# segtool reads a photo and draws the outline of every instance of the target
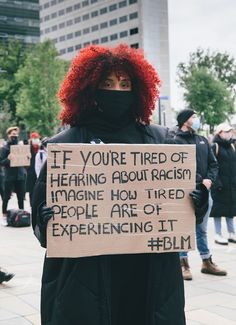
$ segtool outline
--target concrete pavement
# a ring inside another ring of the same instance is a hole
[[[40,297],[40,283],[45,250],[41,248],[34,236],[30,227],[17,229],[15,228],[0,226],[0,266],[4,268],[8,271],[16,274],[14,278],[8,283],[0,285],[0,325],[26,325],[30,324],[39,325],[40,323],[39,311]],[[193,281],[185,281],[186,305],[186,309],[187,325],[201,325],[205,324],[210,325],[236,325],[236,244],[230,244],[227,246],[222,246],[214,244],[213,231],[213,220],[209,220],[209,245],[211,249],[214,261],[229,272],[226,277],[219,277],[201,274],[200,271],[201,261],[197,251],[191,252],[189,258],[194,278]],[[9,208],[15,206],[15,196],[9,203]],[[26,210],[30,211],[28,201],[26,199]],[[223,222],[225,233],[225,222]]]

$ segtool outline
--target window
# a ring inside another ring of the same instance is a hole
[[[138,34],[138,28],[132,28],[134,29],[130,29],[130,35]]]
[[[53,25],[55,26],[52,26],[51,30],[52,28],[52,31],[56,31],[57,29],[57,25]]]
[[[137,0],[129,0],[129,4],[131,5],[132,4],[137,3]]]
[[[108,41],[108,37],[102,37],[101,39],[101,43],[109,42]]]
[[[126,0],[124,1],[119,2],[119,8],[122,8],[126,6],[127,5],[127,1]]]
[[[98,16],[98,11],[96,10],[95,12],[94,10],[91,14],[92,19],[93,18],[97,16]]]
[[[100,28],[103,29],[108,27],[108,23],[106,22],[104,22],[100,24]]]
[[[89,28],[84,28],[83,30],[83,34],[88,34],[90,32],[90,28],[88,27]]]
[[[94,39],[96,40],[92,40],[92,44],[99,44],[99,39]]]
[[[73,52],[74,51],[74,47],[72,46],[68,48],[67,49],[68,54],[69,52]]]
[[[111,35],[110,36],[110,40],[112,41],[118,39],[118,35],[117,34],[113,34]]]
[[[63,22],[59,24],[59,29],[61,29],[65,27],[65,23]]]
[[[107,8],[105,7],[106,8],[102,8],[101,7],[100,12],[101,15],[107,13]]]
[[[117,4],[114,4],[109,6],[109,10],[110,12],[116,10],[117,8]]]
[[[45,34],[46,34],[50,32],[50,28],[46,28],[45,30]]]
[[[74,19],[74,23],[79,23],[81,21],[81,17],[77,17]]]
[[[56,5],[57,1],[58,0],[52,0],[51,2],[51,6]]]
[[[117,19],[114,19],[110,20],[110,26],[113,26],[117,24]]]
[[[84,43],[83,44],[84,48],[85,47],[91,44],[89,43],[91,42],[86,42]]]
[[[68,20],[66,23],[67,26],[69,26],[73,25],[73,20]]]
[[[55,44],[59,41],[57,40],[59,39],[55,38],[51,40],[53,41],[53,43]]]
[[[48,7],[50,6],[49,2],[48,2],[44,4],[44,9],[50,8]]]
[[[82,2],[82,7],[88,6],[89,5],[89,1],[87,0]]]
[[[98,0],[91,0],[91,4],[97,3]]]
[[[76,31],[75,33],[75,37],[77,37],[81,36],[81,31]]]
[[[128,32],[127,31],[123,31],[121,32],[120,33],[120,38],[123,38],[128,36]]]
[[[91,27],[92,32],[97,31],[99,28],[99,26],[97,25],[95,25]]]
[[[72,12],[72,6],[66,8],[66,13],[68,13]]]
[[[51,19],[53,19],[57,17],[57,12],[51,14]]]
[[[61,54],[59,55],[62,55],[66,53],[66,49],[61,49],[59,53]]]
[[[138,12],[133,12],[135,13],[131,13],[129,16],[130,21],[131,20],[137,18],[138,16]]]
[[[80,3],[74,5],[74,10],[76,10],[80,9]]]
[[[75,51],[76,50],[82,49],[80,48],[82,47],[81,44],[77,44],[75,47]]]
[[[61,16],[65,14],[65,12],[63,8],[61,11],[60,9],[58,13],[59,15],[60,16]]]
[[[83,21],[85,21],[89,19],[89,14],[86,14],[82,16]]]
[[[127,16],[122,16],[119,18],[119,22],[122,23],[127,21]]]
[[[137,43],[132,44],[130,46],[131,48],[135,48],[138,49],[139,48],[139,44]]]
[[[44,17],[44,21],[48,21],[50,18],[50,16],[48,15]]]
[[[66,35],[66,39],[68,40],[73,38],[73,33],[70,33]]]
[[[65,41],[65,35],[59,37],[59,41],[61,42]]]

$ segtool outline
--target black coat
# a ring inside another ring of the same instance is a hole
[[[235,147],[231,141],[224,140],[217,136],[213,140],[214,144],[212,146],[219,165],[219,173],[215,183],[211,190],[212,194],[213,204],[210,216],[213,217],[219,217],[224,216],[231,217],[236,216],[236,152]]]
[[[203,179],[210,179],[213,184],[216,179],[218,172],[218,164],[213,152],[206,138],[197,134],[193,132],[188,132],[190,131],[185,132],[178,130],[173,138],[173,142],[177,144],[196,144],[196,182],[201,183]]]
[[[42,281],[41,302],[41,313],[42,325],[185,325],[184,304],[184,289],[178,253],[162,253],[160,254],[146,254],[110,255],[76,258],[45,258]],[[33,200],[32,223],[36,236],[40,239],[41,245],[45,245],[45,236],[39,226],[38,208],[46,198],[45,188],[46,184],[46,169],[44,165],[35,187]],[[75,127],[61,133],[50,140],[50,142],[67,143],[77,143],[86,142],[86,129]],[[140,125],[145,143],[163,143],[166,135],[166,129],[159,127],[145,127]],[[113,319],[112,315],[119,315]]]
[[[34,150],[33,149],[32,144],[30,147],[31,157],[30,161],[30,165],[27,169],[27,175],[26,188],[26,192],[30,192],[30,194],[33,190],[37,179],[37,176],[35,170],[35,158],[36,154]]]
[[[10,160],[7,158],[10,153],[10,144],[8,143],[2,147],[0,151],[0,165],[4,167],[4,181],[21,181],[26,180],[26,169],[23,167],[10,167]]]

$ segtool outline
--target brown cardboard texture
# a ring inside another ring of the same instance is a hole
[[[195,218],[192,203],[189,194],[195,187],[195,145],[167,145],[91,144],[48,144],[47,178],[47,205],[52,207],[54,211],[54,217],[49,221],[47,231],[47,257],[77,257],[110,254],[156,253],[193,250],[195,246]]]
[[[11,161],[10,162],[10,166],[13,167],[30,166],[30,145],[24,145],[18,144],[20,145],[11,145],[10,148],[10,153],[11,153],[13,157]]]

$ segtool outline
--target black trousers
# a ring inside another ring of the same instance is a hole
[[[15,181],[5,181],[4,186],[4,193],[2,205],[2,211],[4,215],[5,213],[6,215],[8,202],[11,197],[11,195],[13,191],[15,192],[17,196],[19,209],[24,209],[24,205],[25,189],[25,180],[17,180]]]

